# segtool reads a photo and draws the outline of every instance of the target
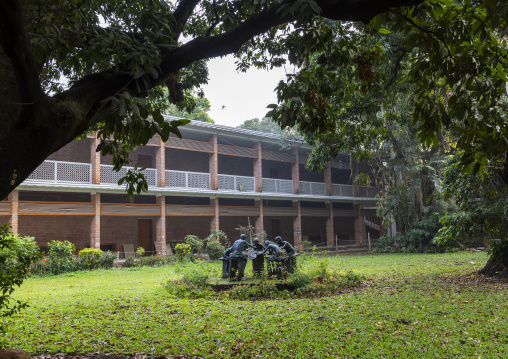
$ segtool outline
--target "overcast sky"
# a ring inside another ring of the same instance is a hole
[[[216,58],[209,61],[209,83],[203,87],[206,97],[210,100],[211,106],[210,117],[215,120],[215,123],[235,127],[247,120],[255,118],[261,119],[268,112],[267,105],[272,103],[276,103],[276,95],[274,90],[280,80],[285,78],[285,70],[280,68],[269,71],[250,69],[245,73],[241,73],[236,71],[235,59],[231,56],[220,58]]]

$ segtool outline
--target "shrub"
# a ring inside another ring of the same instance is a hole
[[[133,257],[128,257],[125,261],[122,266],[124,268],[129,268],[136,267],[137,265],[137,263]]]
[[[185,238],[185,242],[190,246],[193,253],[195,253],[199,254],[205,242],[198,237],[194,235],[187,235]]]
[[[136,254],[137,258],[142,258],[144,256],[145,250],[144,248],[140,246],[136,250]]]
[[[103,254],[103,252],[99,249],[89,248],[85,248],[79,252],[79,257],[81,264],[82,265],[84,269],[86,269],[90,270],[98,268],[100,260]]]
[[[75,245],[67,241],[58,241],[54,240],[48,243],[49,251],[49,261],[50,271],[54,274],[59,274],[65,272],[72,271],[76,269],[74,253],[75,251]]]
[[[27,304],[17,300],[12,304],[11,296],[15,286],[20,286],[29,273],[30,267],[40,256],[37,245],[32,237],[21,237],[17,234],[10,232],[10,225],[8,224],[0,227],[0,319],[11,316],[27,306]],[[3,348],[7,344],[4,338],[5,326],[4,321],[0,322],[0,348]]]
[[[229,241],[227,236],[224,231],[218,230],[212,230],[212,233],[208,236],[206,240],[208,243],[214,241],[214,240],[218,242],[222,245],[225,246],[229,246]]]
[[[209,256],[210,260],[217,260],[221,257],[225,250],[225,247],[220,244],[220,243],[216,241],[212,241],[208,243],[206,247],[206,251]]]
[[[178,243],[175,247],[175,256],[180,259],[180,260],[190,256],[191,252],[191,246],[187,244],[183,243]]]
[[[98,265],[101,268],[108,269],[113,267],[117,256],[115,253],[108,251],[104,252],[103,252]]]

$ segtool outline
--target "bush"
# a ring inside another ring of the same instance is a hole
[[[206,247],[206,251],[209,256],[210,260],[217,260],[221,257],[225,250],[225,247],[220,244],[220,243],[216,241],[212,241],[208,243]]]
[[[128,257],[125,261],[122,266],[124,268],[128,268],[137,267],[137,263],[133,257]]]
[[[212,233],[207,237],[206,242],[208,243],[214,241],[216,241],[220,243],[221,245],[225,246],[229,246],[229,241],[227,236],[224,231],[218,230],[212,230]]]
[[[40,256],[39,250],[32,237],[21,237],[17,234],[10,232],[10,225],[5,225],[0,227],[0,319],[5,318],[17,313],[28,305],[24,302],[16,301],[12,304],[11,296],[15,286],[20,286],[29,273],[30,267]],[[5,328],[3,320],[0,324],[0,348],[5,347],[7,343],[4,338]]]
[[[84,248],[86,249],[81,250],[78,255],[79,255],[80,262],[84,269],[92,270],[97,268],[99,267],[99,263],[103,253],[100,249],[88,248]]]
[[[175,247],[175,256],[180,260],[190,256],[191,252],[191,246],[188,244],[182,243],[178,243]]]
[[[144,248],[140,246],[136,250],[136,254],[137,258],[142,258],[144,256],[145,250]]]
[[[185,238],[185,240],[186,244],[190,246],[193,253],[195,253],[199,254],[205,242],[198,237],[194,235],[187,235]]]
[[[107,252],[103,252],[101,257],[99,260],[98,266],[101,268],[108,269],[113,267],[117,256],[115,253],[108,251]]]
[[[49,251],[49,261],[50,271],[54,274],[58,274],[62,273],[76,270],[75,258],[74,256],[75,248],[74,244],[73,244],[68,241],[58,241],[54,240],[48,243]]]

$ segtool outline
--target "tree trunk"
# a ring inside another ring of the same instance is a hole
[[[494,276],[498,278],[508,278],[508,242],[506,241],[499,243],[493,252],[491,256],[483,269],[480,270],[479,273],[488,277]]]

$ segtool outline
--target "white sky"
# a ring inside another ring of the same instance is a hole
[[[209,72],[209,80],[208,85],[203,86],[205,96],[210,100],[211,108],[209,115],[218,124],[236,127],[245,121],[255,118],[262,119],[268,110],[266,106],[272,103],[276,103],[276,95],[274,90],[280,80],[285,78],[285,72],[284,68],[279,68],[269,71],[250,68],[246,73],[237,72],[236,68],[234,56],[225,56],[227,57],[213,59],[208,62]]]

